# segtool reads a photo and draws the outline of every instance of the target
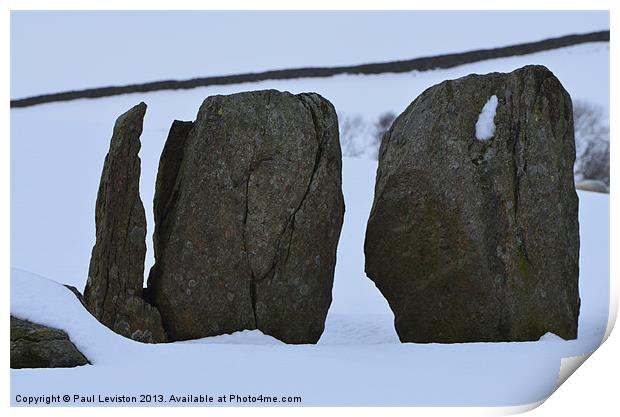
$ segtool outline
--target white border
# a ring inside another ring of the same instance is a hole
[[[610,119],[612,136],[616,136],[618,92],[617,76],[618,70],[618,56],[615,46],[619,40],[614,31],[617,26],[617,1],[593,0],[585,1],[565,0],[561,2],[545,0],[497,1],[479,0],[465,2],[442,0],[415,3],[403,0],[383,0],[379,2],[364,1],[316,0],[304,1],[264,0],[259,2],[248,0],[235,0],[224,2],[204,2],[193,0],[176,0],[172,2],[153,0],[146,2],[128,0],[88,1],[67,0],[54,2],[53,6],[48,2],[40,0],[20,1],[9,0],[3,2],[7,7],[2,17],[1,29],[3,56],[10,57],[10,10],[64,9],[109,10],[133,10],[146,8],[160,10],[197,10],[201,9],[226,10],[260,9],[269,10],[338,10],[354,8],[364,10],[463,10],[464,6],[471,10],[611,10],[611,105]],[[588,412],[598,415],[608,415],[617,412],[617,396],[618,354],[620,350],[620,338],[616,332],[609,337],[617,316],[618,298],[618,258],[611,256],[610,316],[606,336],[610,338],[592,356],[578,372],[558,389],[545,404],[534,411],[535,415],[583,415]],[[1,220],[0,230],[4,231],[1,242],[2,288],[2,299],[5,310],[2,326],[5,343],[2,344],[2,363],[6,373],[2,381],[2,406],[9,407],[9,361],[8,342],[10,241],[10,207],[8,198],[10,187],[10,130],[9,126],[10,68],[6,59],[3,71],[5,81],[2,85],[5,110],[2,115],[2,126],[4,131],[0,156],[0,178],[5,198],[0,199]],[[505,415],[523,412],[536,407],[538,403],[518,407],[476,408],[318,408],[274,409],[260,408],[244,409],[222,408],[206,410],[202,408],[174,409],[174,413],[234,415],[244,410],[258,416],[288,415],[292,413],[304,415],[328,414],[383,415]],[[43,411],[56,415],[82,415],[86,410],[80,408],[60,409],[10,408],[8,413],[22,415],[37,415]],[[170,414],[171,410],[166,408],[118,408],[112,412],[133,415],[147,413],[154,416]],[[618,222],[611,217],[610,253],[618,253]],[[612,139],[612,178],[617,178],[617,139]],[[88,413],[106,415],[112,410],[103,408],[88,408]],[[617,212],[617,198],[612,190],[610,212]]]

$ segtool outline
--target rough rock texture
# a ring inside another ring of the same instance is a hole
[[[179,196],[175,192],[175,185],[177,176],[184,154],[187,137],[194,124],[193,122],[174,121],[171,128],[162,153],[158,169],[156,184],[156,191],[153,204],[155,225],[154,244],[155,256],[160,257],[159,249],[165,246],[165,242],[159,242],[159,239],[167,239],[170,233],[169,228],[170,219],[166,214]]]
[[[10,368],[39,368],[72,367],[84,365],[89,363],[82,353],[76,348],[64,331],[40,325],[10,316]]]
[[[140,162],[138,155],[141,146],[140,139],[146,107],[145,103],[140,103],[118,118],[115,125],[109,151],[106,156],[96,202],[96,243],[92,252],[87,283],[84,293],[84,300],[89,311],[100,321],[115,332],[142,342],[162,342],[166,339],[158,310],[142,300],[144,266],[146,249],[146,222],[144,209],[139,194]]]
[[[270,90],[210,97],[205,100],[193,125],[174,122],[161,159],[155,197],[156,232],[154,237],[156,262],[149,275],[149,290],[162,315],[164,326],[171,340],[191,339],[249,329],[259,329],[288,343],[315,343],[323,332],[326,315],[330,304],[337,245],[343,220],[344,204],[341,188],[341,155],[336,114],[330,102],[315,94],[294,95]]]
[[[456,80],[446,81],[425,91],[396,120],[384,137],[381,145],[374,200],[365,239],[366,272],[387,299],[395,315],[395,326],[401,340],[407,342],[520,341],[535,340],[548,331],[567,339],[576,338],[579,309],[578,280],[579,241],[578,228],[578,202],[573,180],[575,152],[571,99],[556,77],[543,66],[528,66],[509,74],[472,75]],[[496,128],[494,138],[483,142],[475,138],[475,127],[480,111],[493,94],[500,100],[494,120]]]

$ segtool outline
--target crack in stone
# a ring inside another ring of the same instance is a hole
[[[250,302],[252,310],[254,323],[254,328],[258,328],[258,323],[256,311],[256,295],[255,276],[249,257],[248,248],[247,250],[246,233],[249,210],[249,186],[253,171],[251,167],[245,183],[245,201],[242,232],[242,241],[243,249],[250,274],[249,286]]]
[[[325,132],[320,127],[314,108],[305,101],[306,97],[312,100],[311,96],[306,94],[301,94],[297,96],[306,109],[310,112],[314,129],[314,136],[317,143],[317,149],[311,175],[305,191],[296,207],[286,221],[286,225],[278,238],[276,245],[276,251],[273,257],[272,264],[268,271],[259,277],[256,276],[250,262],[247,248],[246,233],[249,209],[249,185],[252,174],[255,168],[251,168],[246,182],[245,191],[245,206],[243,220],[243,228],[242,233],[243,247],[251,276],[250,283],[250,298],[253,314],[255,327],[259,329],[259,322],[256,307],[257,302],[256,297],[257,283],[273,277],[277,268],[280,264],[288,262],[290,254],[290,249],[295,231],[295,218],[297,214],[302,207],[310,191],[318,170],[323,151]],[[284,257],[280,256],[283,250],[282,246],[284,237],[288,232],[288,241],[286,245],[286,254]]]
[[[284,231],[288,230],[290,225],[290,231],[284,263],[288,261],[290,254],[290,248],[295,230],[295,218],[309,193],[312,185],[315,180],[316,175],[322,154],[322,150],[324,139],[324,132],[320,132],[320,125],[317,120],[317,116],[313,108],[305,100],[306,97],[311,99],[311,96],[306,94],[301,94],[297,96],[305,107],[307,108],[311,115],[315,133],[315,138],[317,142],[317,150],[315,155],[315,159],[310,179],[300,202],[293,212],[289,217],[288,224]],[[278,241],[278,253],[280,250],[281,240],[284,234],[283,232]]]

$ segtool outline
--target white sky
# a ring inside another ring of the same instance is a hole
[[[343,65],[410,58],[539,40],[547,37],[609,29],[609,12],[475,12],[350,12],[76,12],[56,11],[52,12],[11,12],[11,97],[16,98],[63,90],[166,79],[176,79],[305,66]]]

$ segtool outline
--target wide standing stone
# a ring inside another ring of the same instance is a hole
[[[321,335],[330,304],[337,245],[343,220],[344,204],[341,188],[341,156],[336,115],[332,104],[317,94],[292,94],[271,90],[210,97],[204,101],[193,124],[174,122],[161,158],[155,197],[156,232],[154,237],[156,262],[149,275],[149,293],[160,310],[167,333],[172,340],[198,338],[249,329],[259,329],[288,343],[315,343]]]
[[[100,321],[115,332],[142,342],[162,342],[166,340],[159,313],[156,308],[145,302],[142,297],[146,248],[146,222],[144,209],[139,195],[140,161],[138,154],[141,146],[140,139],[147,104],[141,103],[118,118],[115,125],[108,154],[106,155],[96,203],[96,242],[92,252],[88,279],[84,293],[84,300],[89,311]]]
[[[556,77],[543,66],[528,66],[507,74],[471,75],[460,79],[443,82],[425,91],[399,116],[384,137],[381,146],[373,206],[368,223],[365,242],[366,272],[389,302],[400,339],[405,342],[535,341],[548,331],[567,339],[576,339],[579,309],[578,280],[579,243],[578,224],[578,202],[573,179],[575,152],[571,99]],[[495,132],[489,140],[477,140],[476,125],[482,109],[493,95],[499,101],[494,118]]]
[[[11,316],[10,321],[10,368],[41,368],[74,367],[89,364],[88,360],[84,356],[75,346],[64,331],[34,323]]]

